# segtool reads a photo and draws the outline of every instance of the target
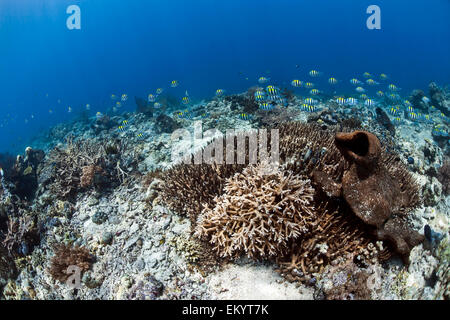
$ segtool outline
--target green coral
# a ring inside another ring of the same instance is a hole
[[[182,255],[189,263],[195,263],[199,260],[201,256],[201,252],[202,248],[200,243],[194,239],[178,236],[170,239],[169,244],[174,247],[176,251]]]

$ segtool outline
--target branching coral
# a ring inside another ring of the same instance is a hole
[[[242,172],[227,180],[223,195],[214,199],[214,207],[206,206],[199,220],[196,232],[197,236],[208,239],[214,246],[214,250],[222,257],[235,257],[244,252],[250,257],[272,257],[280,254],[286,250],[288,241],[297,238],[308,230],[308,226],[313,216],[313,197],[314,191],[307,180],[303,180],[299,176],[288,174],[263,162],[256,166],[249,166]]]
[[[75,141],[69,137],[65,148],[55,147],[51,152],[47,162],[53,165],[52,180],[50,188],[54,193],[65,199],[73,198],[80,189],[89,187],[93,185],[99,187],[109,184],[113,184],[117,181],[121,181],[127,175],[120,166],[120,155],[123,151],[121,145],[96,143],[88,140],[79,140]]]
[[[64,244],[58,244],[54,246],[55,257],[52,258],[50,267],[48,271],[53,278],[62,282],[66,282],[68,278],[71,274],[68,274],[68,268],[72,266],[76,266],[81,269],[81,273],[89,270],[94,260],[93,256],[90,253],[86,248],[76,246],[72,247]]]
[[[36,227],[34,221],[29,215],[25,215],[18,218],[9,218],[7,232],[3,241],[4,246],[10,253],[15,255],[20,254],[25,255],[29,253],[29,245],[33,243],[37,233]]]

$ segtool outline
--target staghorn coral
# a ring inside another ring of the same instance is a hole
[[[225,181],[225,179],[233,175],[238,170],[236,165],[201,164],[197,165],[184,164],[180,164],[165,172],[162,178],[164,182],[162,186],[162,199],[170,209],[175,211],[180,214],[189,216],[191,221],[195,221],[196,217],[203,209],[202,204],[212,204],[214,197],[222,192]]]
[[[66,272],[70,266],[76,266],[80,268],[82,273],[89,270],[94,260],[93,256],[90,253],[86,248],[76,246],[72,247],[64,244],[56,244],[53,249],[55,254],[50,263],[51,263],[48,271],[53,278],[62,282],[66,282],[71,274]]]
[[[196,236],[209,240],[218,254],[223,257],[238,257],[243,251],[251,258],[265,257],[272,257],[280,254],[286,250],[289,240],[296,239],[308,230],[308,224],[313,218],[313,197],[314,191],[307,180],[303,180],[299,176],[288,174],[277,167],[273,167],[266,163],[261,163],[256,166],[251,165],[242,172],[228,179],[224,188],[225,192],[222,196],[214,198],[214,205],[210,207],[206,205],[199,219],[196,231]]]
[[[120,166],[120,157],[124,150],[124,146],[117,142],[101,143],[85,140],[73,140],[70,136],[64,148],[57,146],[50,153],[47,163],[52,166],[51,181],[48,187],[53,193],[64,199],[72,199],[82,189],[90,186],[101,187],[108,185],[113,185],[119,182],[123,182],[127,175]]]
[[[7,226],[7,232],[3,241],[3,246],[13,255],[25,255],[29,254],[30,246],[38,239],[37,230],[34,219],[30,216],[25,214],[18,218],[10,217]]]

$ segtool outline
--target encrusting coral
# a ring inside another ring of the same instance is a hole
[[[215,198],[213,208],[206,205],[199,219],[195,235],[209,240],[218,254],[223,257],[235,257],[244,252],[250,257],[271,257],[285,253],[289,240],[297,238],[308,230],[308,224],[313,218],[313,199],[314,191],[307,180],[303,180],[299,176],[286,173],[267,163],[262,163],[256,166],[248,166],[242,173],[238,173],[227,181],[224,188],[225,192],[222,196]]]

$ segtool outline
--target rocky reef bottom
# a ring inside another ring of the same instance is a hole
[[[424,124],[407,121],[394,127],[386,114],[363,106],[350,111],[330,101],[323,101],[315,113],[299,112],[299,97],[287,95],[288,105],[269,111],[256,110],[253,117],[239,117],[252,109],[250,92],[198,104],[189,118],[159,114],[129,113],[59,125],[35,140],[24,154],[2,165],[0,196],[0,299],[381,299],[446,299],[450,298],[449,193],[449,144]],[[217,135],[194,137],[194,131],[199,122],[204,131],[213,128],[223,132],[230,128],[242,130],[280,128],[281,171],[264,178],[255,173],[260,167],[202,165],[198,167],[174,163],[172,131],[182,128],[193,137],[194,155],[221,137]],[[397,187],[376,192],[387,202],[371,211],[371,188],[352,187],[363,166],[370,162],[370,167],[377,158],[377,169],[367,174]],[[266,225],[269,236],[271,226],[277,226],[277,233],[260,241],[258,227],[253,230],[236,213],[254,214],[253,203],[270,215],[254,219]],[[407,220],[408,231],[394,232],[386,227],[387,221]],[[334,134],[340,132],[369,132],[376,137],[345,136],[334,146]],[[299,126],[307,128],[302,139],[286,134]],[[347,209],[322,211],[321,204],[337,203]],[[352,216],[350,220],[330,222],[345,211]],[[309,241],[317,231],[332,238]],[[360,139],[368,139],[368,150],[362,151]],[[232,237],[241,231],[240,222],[247,238]],[[330,239],[341,241],[335,252]],[[265,198],[278,190],[281,197]],[[279,206],[271,207],[272,200],[279,201]],[[334,229],[344,230],[342,238]],[[382,222],[375,221],[383,214]]]

